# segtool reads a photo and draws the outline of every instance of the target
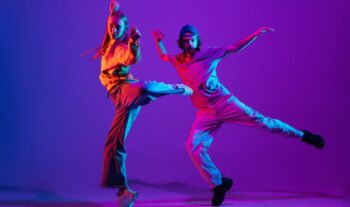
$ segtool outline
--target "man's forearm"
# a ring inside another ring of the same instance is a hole
[[[244,38],[238,42],[226,48],[226,50],[228,53],[239,52],[246,48],[248,46],[253,42],[256,40],[257,36],[255,32],[250,35]]]
[[[237,43],[235,44],[237,44],[238,52],[244,49],[257,39],[257,35],[254,33],[250,35],[243,39]]]
[[[159,55],[162,60],[166,61],[168,60],[167,57],[167,52],[165,47],[162,41],[163,40],[158,40],[157,39],[156,44],[157,51]]]

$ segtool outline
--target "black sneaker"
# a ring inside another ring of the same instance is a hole
[[[320,149],[324,148],[325,144],[325,140],[319,135],[313,134],[311,132],[304,130],[303,129],[304,136],[303,134],[302,141],[304,142],[314,146],[315,147],[319,149]]]
[[[218,206],[222,204],[225,198],[225,193],[230,190],[231,186],[232,188],[233,180],[231,179],[226,177],[222,177],[222,184],[218,186],[216,186],[213,190],[212,206]]]

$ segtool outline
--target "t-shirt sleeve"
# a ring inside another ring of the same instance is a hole
[[[175,55],[168,55],[169,62],[173,65],[176,66],[177,64],[178,63]]]

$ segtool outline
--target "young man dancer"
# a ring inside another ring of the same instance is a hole
[[[259,127],[294,138],[312,145],[317,148],[322,149],[325,143],[322,137],[311,133],[307,131],[298,130],[289,125],[278,120],[267,117],[254,110],[243,103],[236,97],[229,92],[220,82],[216,73],[216,68],[221,59],[227,55],[241,51],[258,38],[268,31],[273,31],[273,29],[268,27],[261,27],[255,32],[236,43],[224,48],[210,48],[204,51],[200,50],[201,42],[198,31],[194,26],[186,25],[181,30],[179,35],[178,44],[183,52],[175,56],[168,55],[163,43],[163,34],[159,31],[154,31],[153,36],[156,42],[156,47],[161,59],[171,63],[176,69],[180,77],[184,83],[193,89],[193,94],[191,98],[193,104],[198,110],[196,114],[196,118],[192,126],[186,146],[187,151],[195,165],[204,179],[210,186],[213,190],[212,205],[215,206],[221,205],[225,198],[225,194],[231,187],[233,183],[232,179],[223,176],[213,163],[207,153],[207,151],[213,141],[215,135],[222,123],[232,123],[245,125]]]
[[[110,97],[116,108],[116,112],[109,132],[105,143],[103,169],[102,186],[106,187],[119,188],[118,196],[119,206],[126,207],[132,206],[138,194],[128,187],[125,163],[126,159],[125,140],[127,135],[141,108],[141,105],[147,104],[158,97],[170,94],[192,95],[192,89],[183,84],[167,84],[160,82],[151,81],[145,82],[134,79],[129,72],[131,65],[137,63],[140,59],[140,40],[141,34],[136,28],[132,28],[130,34],[127,33],[128,24],[125,14],[119,10],[119,4],[115,1],[111,1],[110,8],[110,13],[107,24],[107,29],[100,51],[93,57],[95,59],[102,55],[101,66],[100,81],[106,88]]]

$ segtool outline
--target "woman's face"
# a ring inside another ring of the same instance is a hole
[[[125,32],[126,28],[125,22],[121,19],[120,18],[110,17],[108,21],[108,33],[111,39],[119,40],[119,39],[123,37]]]

